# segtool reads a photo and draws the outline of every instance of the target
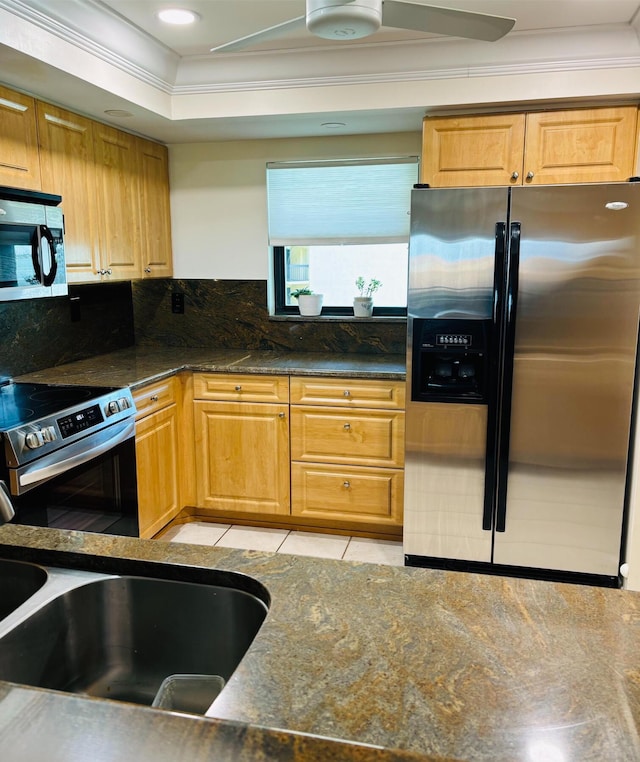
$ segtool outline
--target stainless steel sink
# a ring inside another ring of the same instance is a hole
[[[74,573],[58,570],[62,580],[53,596],[36,605],[31,611],[28,603],[0,626],[0,679],[33,686],[151,705],[164,679],[173,674],[218,675],[228,680],[256,635],[266,615],[267,605],[253,594],[231,587],[130,576],[90,574],[73,582]]]
[[[32,564],[0,559],[0,620],[8,616],[41,589],[47,580],[47,573],[45,569],[39,566]]]

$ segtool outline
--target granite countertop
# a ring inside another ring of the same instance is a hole
[[[62,383],[104,386],[129,386],[133,389],[174,374],[182,370],[210,372],[309,375],[335,377],[376,378],[394,380],[405,380],[405,357],[401,355],[310,353],[179,348],[157,348],[131,347],[125,349],[23,375],[15,380],[49,383]]]
[[[328,746],[316,736],[416,753],[424,759],[537,762],[640,759],[640,594],[619,590],[494,576],[377,565],[6,525],[0,528],[0,556],[110,571],[138,562],[150,574],[158,564],[239,572],[264,584],[272,599],[268,615],[254,642],[210,712],[215,721],[175,716],[162,725],[153,709],[118,708],[113,702],[82,699],[0,683],[0,748],[16,737],[15,718],[33,706],[39,713],[25,712],[30,721],[18,724],[23,745],[40,728],[57,723],[68,736],[75,725],[99,728],[96,738],[106,744],[104,724],[113,721],[115,757],[99,756],[92,747],[91,758],[169,759],[145,755],[144,749],[157,749],[158,733],[174,759],[228,759],[222,752],[234,738],[234,760],[401,760],[395,752],[380,756],[366,747]],[[135,738],[135,754],[118,754],[126,745],[127,733]]]

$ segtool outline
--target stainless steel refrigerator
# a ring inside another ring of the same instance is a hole
[[[640,302],[640,183],[497,188],[428,189],[418,187],[413,191],[409,266],[404,551],[407,564],[583,581],[617,587],[624,535]]]

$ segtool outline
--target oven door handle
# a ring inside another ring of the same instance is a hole
[[[11,479],[11,485],[13,493],[19,495],[46,481],[75,467],[83,464],[105,453],[135,435],[135,421],[131,419],[126,419],[104,430],[98,432],[50,454],[33,464],[17,470],[15,480]],[[61,455],[66,452],[69,456],[61,459]]]

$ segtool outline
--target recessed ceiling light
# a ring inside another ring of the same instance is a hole
[[[320,125],[326,129],[338,129],[342,128],[346,126],[346,123],[342,122],[325,122]]]
[[[131,117],[134,115],[130,112],[125,110],[119,109],[108,109],[103,112],[106,114],[113,117],[117,117],[122,118]]]
[[[187,25],[195,22],[200,18],[198,14],[190,10],[174,8],[175,9],[165,9],[158,12],[157,17],[165,23],[175,25]]]

